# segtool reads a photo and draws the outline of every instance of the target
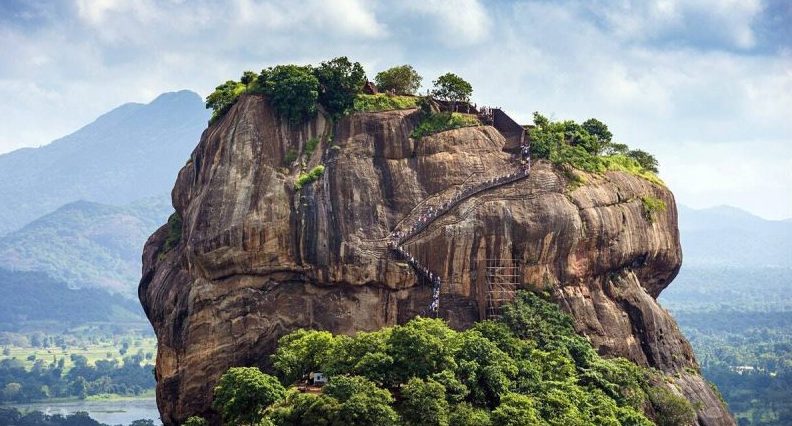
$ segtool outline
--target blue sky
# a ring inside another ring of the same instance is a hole
[[[234,1],[75,0],[71,1],[0,0],[0,152],[45,144],[78,128],[125,101],[148,102],[162,92],[188,88],[206,96],[219,82],[238,77],[244,69],[258,70],[277,63],[316,63],[342,54],[363,63],[370,77],[386,67],[410,62],[424,77],[425,85],[442,72],[454,71],[473,83],[475,103],[502,107],[527,124],[534,110],[558,119],[598,118],[609,125],[617,140],[655,153],[661,164],[661,174],[682,203],[695,207],[730,204],[772,219],[792,217],[792,2],[781,0],[534,1],[449,1],[445,0],[365,1],[360,0]]]

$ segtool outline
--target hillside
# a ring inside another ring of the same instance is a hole
[[[18,332],[23,325],[50,323],[56,324],[61,329],[72,325],[90,322],[111,322],[118,324],[127,321],[139,321],[143,319],[141,310],[137,303],[126,298],[100,290],[85,289],[79,290],[70,289],[65,283],[57,281],[42,273],[34,272],[17,272],[0,269],[0,331]]]
[[[119,207],[84,201],[70,203],[34,221],[20,229],[0,238],[0,267],[12,270],[45,272],[55,280],[67,284],[72,288],[83,287],[103,288],[131,298],[135,296],[136,284],[139,280],[141,267],[140,251],[147,237],[172,211],[169,199],[163,196],[140,200],[127,206]],[[7,284],[0,279],[0,288]]]
[[[180,91],[161,95],[148,104],[128,103],[101,116],[91,123],[71,134],[40,148],[26,148],[0,155],[0,236],[20,228],[26,224],[71,202],[82,200],[118,205],[129,203],[143,198],[167,193],[172,186],[178,169],[188,158],[195,141],[205,127],[209,115],[200,96],[190,91]]]

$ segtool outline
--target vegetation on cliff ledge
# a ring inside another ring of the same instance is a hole
[[[243,93],[261,93],[266,95],[273,108],[291,124],[299,124],[313,117],[317,111],[317,105],[321,105],[332,118],[338,118],[354,111],[368,112],[416,108],[421,97],[415,96],[423,78],[409,65],[396,66],[376,74],[377,85],[383,93],[362,93],[367,81],[364,69],[359,62],[352,62],[346,57],[338,57],[315,66],[309,65],[279,65],[264,69],[259,74],[245,70],[239,81],[229,80],[219,86],[206,98],[206,107],[214,110],[209,124],[215,122],[225,114]],[[433,82],[434,87],[428,96],[450,102],[468,102],[473,90],[471,84],[454,73],[446,73]]]
[[[642,150],[632,150],[625,144],[617,143],[612,140],[612,134],[604,123],[593,118],[579,124],[571,120],[559,121],[551,121],[546,117],[538,113],[534,113],[534,125],[528,132],[531,143],[531,151],[534,158],[545,158],[559,166],[567,165],[587,172],[602,173],[609,171],[622,171],[636,175],[659,185],[664,184],[657,176],[658,163],[654,156]]]
[[[474,115],[455,112],[436,112],[425,115],[419,124],[412,132],[411,137],[415,138],[419,138],[443,131],[464,127],[477,126],[481,124],[477,117]]]
[[[307,172],[301,172],[297,179],[295,183],[295,189],[298,190],[302,189],[302,187],[317,180],[321,177],[324,172],[325,168],[323,165],[318,165]]]
[[[416,318],[404,325],[351,336],[335,335],[324,331],[298,330],[281,338],[272,362],[279,381],[255,368],[229,370],[215,389],[215,407],[227,424],[424,425],[652,425],[643,412],[655,412],[655,422],[665,425],[683,425],[693,422],[694,412],[689,402],[663,387],[660,373],[641,368],[626,359],[602,359],[587,340],[575,333],[571,319],[554,304],[531,293],[521,293],[512,305],[505,307],[501,321],[482,321],[465,331],[454,331],[439,319]],[[329,383],[319,391],[303,393],[295,386],[311,372],[320,371],[330,376]]]

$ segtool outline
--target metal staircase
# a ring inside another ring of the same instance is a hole
[[[439,313],[440,295],[442,280],[440,276],[425,266],[403,246],[406,242],[427,228],[431,223],[471,197],[494,188],[509,184],[528,177],[530,173],[531,163],[529,144],[523,138],[515,168],[508,173],[494,177],[485,178],[483,164],[478,170],[474,170],[470,177],[449,197],[445,200],[438,199],[436,203],[425,200],[420,203],[403,219],[396,225],[389,236],[388,246],[400,258],[406,261],[416,272],[418,276],[432,285],[432,301],[427,309],[435,318]],[[500,302],[503,295],[499,293],[498,297]],[[442,197],[431,197],[432,201]]]

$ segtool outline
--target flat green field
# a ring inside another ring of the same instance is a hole
[[[26,368],[30,368],[37,358],[49,363],[64,357],[65,363],[65,372],[72,367],[71,354],[83,355],[88,359],[88,363],[92,365],[98,360],[107,360],[116,359],[120,364],[125,356],[130,356],[142,351],[143,355],[151,353],[151,359],[144,362],[154,364],[156,357],[156,339],[152,337],[137,337],[126,340],[129,346],[124,356],[119,352],[122,347],[121,339],[115,341],[108,339],[99,343],[68,347],[64,350],[60,347],[43,348],[7,346],[2,347],[4,354],[6,347],[10,353],[6,355],[0,355],[0,360],[14,358],[23,362]],[[28,359],[32,354],[36,359]]]

